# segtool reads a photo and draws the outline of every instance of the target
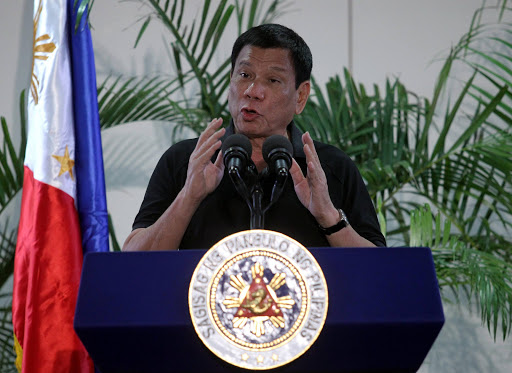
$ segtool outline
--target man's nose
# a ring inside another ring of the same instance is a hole
[[[263,100],[264,98],[264,89],[262,85],[257,83],[258,82],[251,82],[250,84],[244,93],[247,97],[252,98],[250,99]]]

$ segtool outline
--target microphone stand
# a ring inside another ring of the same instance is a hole
[[[264,213],[262,209],[262,205],[263,191],[259,182],[257,179],[257,175],[252,168],[248,168],[251,174],[254,184],[254,186],[250,193],[240,173],[238,168],[230,168],[228,173],[238,193],[240,194],[247,204],[250,210],[250,229],[264,229]]]
[[[273,187],[270,201],[269,203],[263,212],[264,215],[268,209],[275,203],[282,193],[284,189],[288,175],[288,172],[284,170],[280,170],[276,175],[276,180]]]
[[[253,184],[253,186],[250,192],[240,173],[238,168],[232,168],[227,171],[237,191],[242,197],[244,199],[250,210],[250,229],[264,229],[264,217],[269,208],[274,204],[282,193],[289,173],[285,171],[281,171],[276,174],[276,180],[273,187],[270,202],[264,209],[262,208],[263,190],[256,171],[252,167],[248,167]]]
[[[251,212],[250,229],[264,229],[264,216],[265,211],[262,210],[262,205],[263,191],[259,181],[257,181],[252,191],[252,205]]]

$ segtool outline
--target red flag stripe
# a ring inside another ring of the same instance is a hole
[[[54,373],[83,372],[93,372],[92,363],[85,349],[73,330],[73,319],[82,264],[82,252],[78,218],[73,198],[61,190],[34,179],[32,170],[25,166],[21,212],[15,260],[15,273],[14,282],[17,288],[13,295],[13,321],[14,331],[23,350],[23,372],[50,372]]]

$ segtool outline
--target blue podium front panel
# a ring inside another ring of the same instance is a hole
[[[426,248],[319,248],[311,250],[326,276],[329,293],[329,310],[324,328],[315,344],[301,357],[288,365],[272,370],[276,372],[413,372],[418,370],[444,323],[444,318],[435,271],[430,250]],[[85,258],[75,318],[75,330],[102,373],[117,372],[238,372],[245,370],[226,364],[206,349],[193,330],[188,307],[188,290],[193,271],[205,252],[201,250],[178,252],[104,253],[90,253]]]

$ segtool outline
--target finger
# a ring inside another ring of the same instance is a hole
[[[191,155],[190,159],[193,160],[200,158],[204,158],[204,156],[209,155],[210,158],[216,150],[220,148],[221,144],[220,138],[225,134],[225,128],[222,128],[212,133],[206,131],[201,134],[202,138],[200,137],[192,154]],[[210,137],[205,137],[208,135]]]
[[[222,130],[218,135],[216,134],[209,139],[193,152],[190,158],[191,160],[202,164],[206,164],[211,161],[211,159],[215,152],[221,148],[222,143],[219,138],[224,134]]]
[[[294,185],[297,185],[304,181],[305,177],[300,167],[294,158],[292,158],[292,165],[290,169],[290,174],[292,178]]]
[[[306,156],[306,160],[308,169],[308,173],[307,178],[310,183],[325,183],[326,181],[324,172],[317,152],[312,139],[308,131],[302,137],[304,145],[304,152]]]
[[[201,144],[197,143],[196,148],[201,149],[201,148],[206,149],[208,149],[213,145],[218,142],[220,142],[221,137],[224,136],[226,129],[222,128],[212,133],[208,138],[204,138]]]
[[[307,132],[302,136],[302,140],[304,145],[304,151],[306,155],[307,161],[314,161],[318,163],[319,164],[320,162],[314,143],[309,132]]]
[[[222,151],[219,151],[217,158],[214,165],[218,168],[222,170],[222,171],[224,170],[224,166],[223,159]]]
[[[205,129],[200,135],[196,147],[199,147],[212,136],[217,133],[218,133],[219,128],[222,126],[223,120],[222,118],[215,118],[209,123]]]
[[[210,134],[210,135],[217,130],[222,126],[223,120],[222,118],[214,118],[207,126],[203,132],[203,134]]]
[[[311,136],[309,132],[310,131],[308,131],[304,133],[302,137],[303,144],[308,144],[312,145],[313,143],[312,137]]]
[[[311,197],[311,193],[309,183],[295,159],[292,159],[292,165],[290,169],[290,174],[292,178],[294,184],[294,188],[298,198],[303,205],[307,208],[309,208]]]

